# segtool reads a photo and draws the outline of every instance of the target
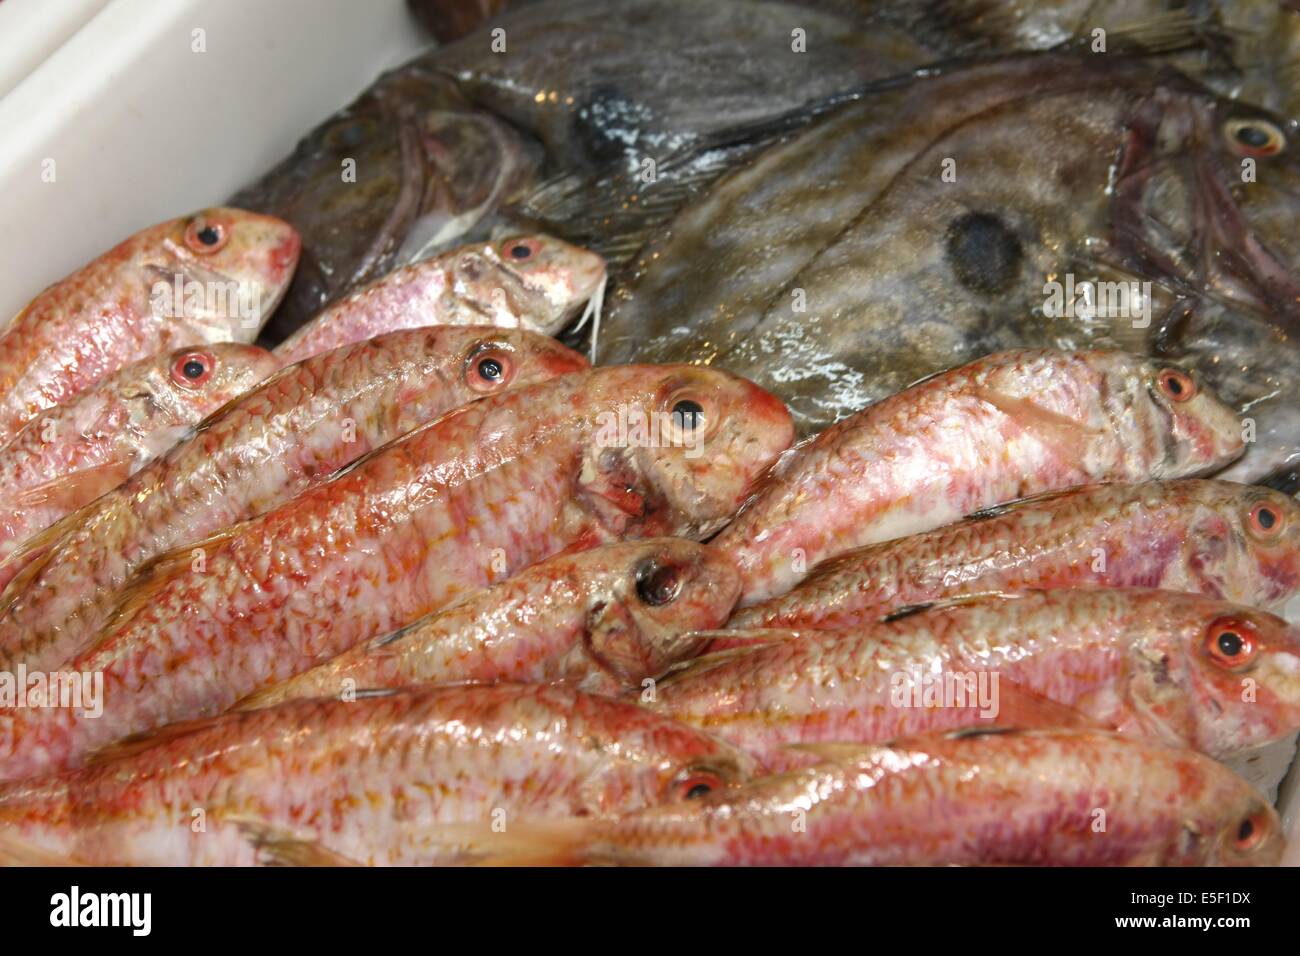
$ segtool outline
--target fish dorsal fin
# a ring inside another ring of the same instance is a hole
[[[992,590],[955,595],[917,604],[902,606],[880,618],[880,623],[893,623],[919,614],[953,608],[976,605],[1004,600],[1013,600],[1024,596],[1025,592],[1009,592]]]
[[[1097,487],[1097,484],[1091,484],[1044,492],[1015,499],[968,513],[960,521],[965,522],[973,522],[999,517],[1040,504],[1079,493],[1085,489]]]
[[[153,730],[140,732],[123,737],[91,752],[83,761],[86,766],[98,765],[131,757],[166,743],[207,729],[230,720],[226,715],[222,714],[171,723]]]

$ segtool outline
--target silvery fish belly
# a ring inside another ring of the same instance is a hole
[[[585,359],[551,339],[522,330],[434,327],[399,332],[319,355],[289,367],[219,411],[187,439],[120,486],[27,541],[0,563],[0,571],[13,577],[0,599],[0,667],[54,668],[71,659],[96,634],[113,605],[115,591],[153,558],[276,507],[355,459],[414,428],[467,402],[588,367]]]

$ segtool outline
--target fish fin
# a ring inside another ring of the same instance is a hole
[[[35,846],[11,833],[0,830],[0,867],[64,867],[85,865],[71,857]]]
[[[972,726],[944,732],[941,736],[946,739],[959,740],[1018,733],[1020,728],[1004,726]]]
[[[16,505],[19,510],[48,506],[58,507],[68,512],[75,511],[121,484],[130,476],[130,466],[126,463],[113,463],[83,469],[54,480],[24,490],[17,496]]]
[[[459,847],[459,856],[453,861],[459,865],[498,867],[574,866],[600,862],[589,850],[585,837],[598,819],[573,817],[564,819],[512,821],[504,831],[494,831],[490,823],[447,824],[436,828],[439,842]]]
[[[778,644],[778,641],[759,642],[748,643],[705,654],[695,658],[673,664],[654,680],[656,687],[662,688],[716,668],[735,658],[746,655],[757,649]],[[638,687],[629,692],[634,695],[642,692]]]
[[[238,815],[228,815],[217,812],[220,821],[234,824],[269,866],[326,867],[355,867],[363,865],[328,848],[315,839],[305,838],[289,829],[260,819]]]
[[[779,643],[799,637],[809,629],[797,628],[767,627],[751,628],[746,627],[733,630],[713,630],[697,632],[700,636],[709,640],[707,654],[712,654],[735,650],[748,650]]]
[[[918,614],[950,608],[980,604],[988,601],[1013,600],[1023,596],[1024,592],[1011,592],[992,590],[988,591],[972,592],[935,599],[931,601],[902,606],[880,618],[879,623],[892,623]]]
[[[793,743],[781,745],[778,749],[812,756],[818,758],[820,762],[829,763],[857,759],[869,756],[880,749],[881,744],[858,743],[848,741],[840,742],[825,742]],[[803,772],[796,769],[795,774]]]
[[[220,723],[227,718],[222,714],[174,722],[153,730],[143,731],[123,737],[90,752],[83,761],[84,766],[100,765],[133,756],[165,743],[207,729]]]
[[[1001,691],[999,695],[999,715],[988,719],[1001,728],[1038,729],[1053,727],[1089,729],[1108,729],[1108,725],[1077,708],[1052,699],[1017,682],[1000,678]]]
[[[1295,496],[1300,493],[1300,465],[1291,464],[1273,472],[1255,483],[1272,489],[1288,495]]]
[[[1095,435],[1097,430],[1080,422],[1041,406],[1029,400],[1007,395],[992,389],[977,387],[974,392],[980,400],[996,408],[1005,415],[1033,433],[1043,443],[1053,447],[1062,455],[1072,459],[1077,455],[1081,437]]]
[[[11,572],[17,569],[0,595],[0,615],[4,615],[40,574],[50,561],[56,544],[74,527],[79,525],[83,509],[70,513],[36,534],[28,538],[0,561],[0,569]]]
[[[101,636],[107,635],[128,623],[143,609],[149,605],[168,582],[190,567],[195,549],[206,551],[239,534],[250,521],[243,521],[222,529],[206,538],[163,552],[143,564],[122,586],[100,632]]]

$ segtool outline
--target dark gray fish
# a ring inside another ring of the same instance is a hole
[[[645,161],[666,158],[732,127],[744,127],[743,148],[753,147],[756,126],[871,79],[906,71],[932,59],[932,54],[897,29],[862,31],[840,17],[793,4],[761,0],[559,0],[513,9],[451,45],[431,51],[380,79],[351,105],[307,135],[292,154],[236,198],[241,206],[287,218],[303,235],[304,253],[296,280],[266,335],[271,342],[282,339],[332,300],[392,269],[503,229],[518,231],[557,221],[598,251],[639,245],[648,227],[644,208],[651,199],[655,217],[679,202],[685,172],[693,182],[723,167],[719,154],[688,169],[658,169],[653,197],[643,196]],[[344,182],[342,163],[355,159],[355,182]],[[526,209],[520,201],[547,185]],[[600,223],[594,232],[575,224]]]
[[[1124,57],[1031,54],[922,70],[910,82],[883,84],[715,182],[636,257],[603,325],[600,360],[712,363],[762,383],[789,403],[804,433],[820,428],[925,376],[994,351],[1026,346],[1118,346],[1185,358],[1230,402],[1254,412],[1262,435],[1280,423],[1271,421],[1280,382],[1296,380],[1300,359],[1293,337],[1300,328],[1300,238],[1291,226],[1300,207],[1300,162],[1286,140],[1296,138],[1295,126],[1257,108],[1219,98],[1173,71]],[[1255,444],[1253,474],[1272,470],[1280,450]],[[1070,280],[1124,283],[1096,288],[1087,302],[1067,288]],[[1256,182],[1242,182],[1242,159],[1254,160]],[[1300,448],[1300,432],[1281,441]]]

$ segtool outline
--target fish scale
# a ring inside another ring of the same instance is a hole
[[[729,627],[843,627],[866,622],[893,609],[963,593],[1070,587],[1148,587],[1191,592],[1266,609],[1280,610],[1300,589],[1300,506],[1289,496],[1263,488],[1210,479],[1186,479],[1164,482],[1089,486],[1027,499],[935,530],[855,550],[819,565],[793,590],[734,613]],[[1251,520],[1258,507],[1271,508],[1277,522],[1267,530]]]
[[[685,367],[619,366],[566,375],[472,403],[403,436],[279,507],[197,544],[205,559],[198,566],[186,547],[159,557],[128,583],[95,646],[69,663],[70,670],[103,673],[105,710],[99,718],[84,718],[72,709],[11,709],[0,713],[0,779],[14,779],[73,764],[99,745],[164,724],[218,713],[263,686],[289,678],[365,640],[426,615],[460,596],[561,550],[626,537],[707,536],[735,512],[755,479],[791,441],[794,429],[784,406],[748,382],[718,371]],[[707,411],[699,446],[611,447],[601,443],[603,421],[631,408],[667,412],[687,399]],[[459,515],[480,513],[497,506],[500,519],[466,529]],[[616,509],[609,505],[613,491],[636,496]],[[626,488],[630,466],[635,467],[636,487]]]
[[[587,367],[585,359],[552,340],[521,330],[436,327],[403,331],[321,355],[292,366],[207,420],[193,437],[142,470],[121,487],[61,521],[8,558],[9,568],[18,575],[0,598],[0,667],[23,661],[31,668],[56,667],[68,661],[101,625],[112,604],[114,591],[138,568],[153,557],[273,508],[351,461],[416,426],[488,392],[547,379]],[[478,355],[509,361],[513,368],[500,383],[476,383],[469,362]]]
[[[733,552],[745,578],[742,607],[788,591],[818,562],[861,546],[926,531],[1000,502],[1085,483],[1184,477],[1207,473],[1239,456],[1244,448],[1241,427],[1232,411],[1179,370],[1118,351],[1069,352],[1044,349],[1001,352],[929,378],[842,420],[790,452],[773,471],[753,500],[719,538],[719,545]],[[1185,392],[1166,395],[1175,380]]]
[[[747,756],[704,734],[622,702],[555,687],[502,684],[390,693],[349,702],[308,700],[177,728],[72,774],[0,786],[0,862],[50,858],[91,865],[246,865],[272,862],[428,865],[472,859],[473,849],[460,838],[457,825],[544,818],[627,810],[681,800],[692,786],[726,787],[748,779],[753,763]],[[194,830],[195,810],[203,810],[204,828]]]
[[[744,647],[745,632],[719,632],[722,643],[736,648],[688,664],[658,683],[653,709],[720,734],[778,769],[798,759],[786,746],[830,741],[879,742],[919,732],[1009,719],[1004,715],[974,713],[978,708],[945,698],[918,707],[917,675],[994,674],[1014,692],[1026,691],[1074,709],[1109,728],[1195,748],[1219,758],[1259,747],[1300,729],[1300,632],[1272,614],[1197,595],[1144,589],[1069,589],[965,597],[843,630],[755,631],[755,648]],[[1242,637],[1250,653],[1226,660],[1211,644],[1225,631]]]
[[[266,706],[289,698],[336,695],[350,689],[468,681],[566,681],[590,691],[617,693],[698,652],[709,639],[692,633],[720,626],[730,611],[739,591],[739,577],[729,559],[717,551],[679,538],[614,543],[542,561],[423,620],[360,645],[319,666],[255,695],[246,705]],[[666,601],[642,593],[644,579],[669,581]]]
[[[1263,795],[1222,766],[1193,752],[1093,731],[1057,729],[1019,732],[917,736],[885,746],[824,748],[823,763],[800,771],[761,778],[734,790],[709,794],[684,806],[660,807],[614,817],[522,825],[494,844],[481,838],[493,861],[690,866],[783,865],[1061,865],[1270,866],[1278,863],[1285,843],[1278,817]]]
[[[226,341],[251,342],[281,297],[294,273],[300,247],[299,235],[283,220],[234,209],[210,209],[192,216],[161,223],[137,233],[80,270],[47,288],[0,331],[0,446],[12,438],[19,428],[41,411],[64,402],[127,365],[168,349]],[[155,308],[154,287],[160,281],[171,287],[175,279],[237,285],[237,302],[253,305],[246,316],[226,311],[190,308],[188,302],[173,315]],[[208,251],[192,237],[195,223],[219,226],[226,237],[214,251]]]
[[[0,560],[14,550],[22,541],[116,486],[183,437],[192,425],[278,370],[279,364],[269,353],[250,345],[221,343],[160,354],[128,366],[67,402],[47,411],[28,423],[0,452],[0,485],[5,503],[0,512]],[[178,367],[192,357],[206,367],[201,381],[189,381]],[[14,571],[0,567],[0,591]]]

